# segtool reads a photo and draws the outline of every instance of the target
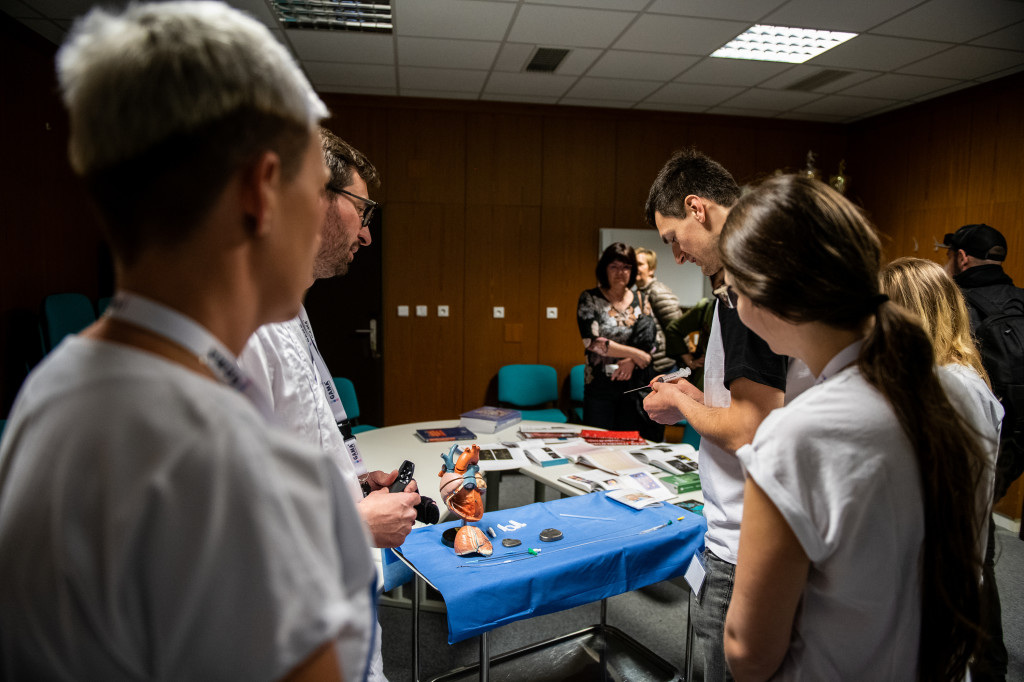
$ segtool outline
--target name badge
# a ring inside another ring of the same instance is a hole
[[[706,575],[706,568],[700,552],[696,552],[693,556],[684,574],[684,578],[690,587],[694,595],[699,597]]]

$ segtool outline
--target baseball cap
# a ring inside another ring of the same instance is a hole
[[[1004,261],[1007,253],[1006,241],[1002,234],[994,228],[985,224],[972,224],[961,227],[954,233],[945,234],[943,244],[946,248],[962,249],[970,256],[985,260]]]

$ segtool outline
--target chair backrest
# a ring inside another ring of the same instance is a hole
[[[77,333],[95,321],[96,316],[90,299],[81,293],[62,293],[47,296],[44,300],[43,309],[45,331],[46,351],[52,350],[66,335]]]
[[[556,371],[552,366],[535,364],[517,364],[500,367],[498,374],[498,402],[518,407],[528,407],[558,400],[558,380]]]
[[[333,380],[346,413],[349,420],[356,420],[359,416],[359,406],[353,382],[347,378],[339,377],[334,377]]]
[[[112,297],[102,297],[97,300],[97,317],[102,316],[112,300]]]
[[[570,398],[573,403],[577,402],[582,403],[584,396],[584,379],[585,365],[581,363],[572,367],[570,371]]]

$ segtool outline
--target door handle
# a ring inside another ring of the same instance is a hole
[[[356,329],[355,333],[368,335],[369,345],[372,359],[378,359],[381,357],[378,351],[377,334],[377,319],[370,318],[368,325],[369,329]]]

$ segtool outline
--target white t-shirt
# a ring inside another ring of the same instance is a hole
[[[238,392],[147,352],[121,345],[70,336],[34,371],[17,399],[0,450],[0,647],[4,679],[224,679],[273,680],[281,677],[325,643],[334,641],[345,679],[361,680],[366,667],[373,621],[372,594],[373,572],[364,531],[335,466],[318,451],[265,424],[257,410]]]
[[[806,391],[785,408],[775,410],[761,423],[753,442],[737,452],[748,473],[778,508],[812,562],[794,624],[790,648],[775,679],[915,680],[920,622],[920,559],[924,530],[922,493],[916,456],[887,400],[853,366],[840,370],[823,383]],[[827,366],[823,375],[833,374]]]
[[[284,322],[263,325],[250,338],[239,359],[239,364],[269,398],[278,421],[306,443],[317,445],[336,462],[354,500],[362,499],[362,492],[354,466],[320,382],[321,378],[312,361],[309,347],[300,325],[299,318]]]

